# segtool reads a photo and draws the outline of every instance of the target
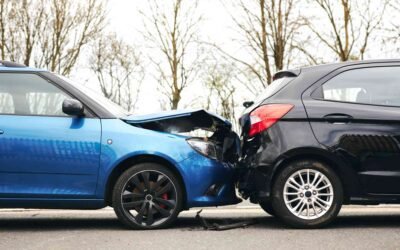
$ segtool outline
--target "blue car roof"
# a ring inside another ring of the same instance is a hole
[[[0,60],[0,72],[4,72],[21,71],[25,71],[38,72],[42,72],[47,70],[29,67],[24,65],[12,62]]]
[[[34,68],[28,67],[20,67],[16,68],[12,67],[4,67],[0,66],[0,72],[6,72],[21,71],[38,72],[43,72],[48,70]]]

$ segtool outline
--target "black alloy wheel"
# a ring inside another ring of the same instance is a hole
[[[166,168],[158,164],[150,163],[144,163],[135,166],[129,169],[122,174],[115,185],[113,196],[113,204],[115,212],[120,220],[126,225],[132,228],[139,229],[148,229],[163,228],[168,226],[174,221],[181,210],[182,204],[182,190],[179,182],[176,178],[173,173]]]

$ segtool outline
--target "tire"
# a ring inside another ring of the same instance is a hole
[[[341,182],[339,178],[331,168],[325,164],[314,160],[303,160],[292,162],[279,173],[273,186],[272,206],[277,216],[290,226],[297,228],[319,228],[328,225],[331,221],[335,219],[341,208],[343,200],[343,191]]]
[[[115,185],[113,191],[113,204],[114,210],[119,220],[125,225],[133,229],[156,229],[165,228],[171,225],[176,219],[179,213],[182,209],[183,194],[183,190],[180,183],[175,175],[167,168],[159,164],[153,163],[142,163],[132,167],[127,170],[120,176]]]
[[[260,202],[259,204],[262,209],[267,213],[270,215],[275,216],[275,212],[271,202]]]

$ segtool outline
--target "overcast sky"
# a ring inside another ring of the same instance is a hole
[[[126,41],[135,45],[135,47],[139,48],[146,53],[146,45],[140,33],[142,26],[142,18],[138,12],[141,10],[147,11],[147,7],[146,0],[109,0],[108,5],[109,30],[114,32]],[[199,33],[202,39],[215,42],[222,45],[228,46],[232,45],[231,41],[235,36],[235,32],[231,26],[231,18],[229,14],[223,7],[222,2],[215,0],[200,0],[198,10],[203,16],[203,20],[199,28]],[[142,91],[137,106],[136,113],[146,113],[159,111],[162,108],[157,100],[161,97],[157,90],[156,80],[148,74],[146,77],[142,86]],[[81,70],[71,77],[75,80],[86,81],[88,85],[93,88],[97,85],[95,77],[88,77],[90,71],[86,70]],[[183,93],[183,103],[193,96],[193,93],[199,93],[202,87],[199,81]],[[151,66],[150,64],[147,71]]]

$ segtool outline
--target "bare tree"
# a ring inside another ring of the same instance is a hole
[[[21,59],[25,65],[29,65],[31,61],[34,50],[35,45],[39,37],[45,30],[46,15],[45,10],[45,0],[36,0],[27,1],[29,0],[24,0],[18,2],[20,6],[16,6],[19,7],[19,11],[16,11],[17,17],[17,21],[16,26],[23,30],[21,30],[20,34],[22,42],[20,45],[22,47],[20,53]]]
[[[148,5],[150,10],[150,14],[146,14],[141,10],[144,22],[144,34],[146,41],[150,43],[152,47],[156,49],[162,53],[162,57],[157,58],[151,57],[150,59],[156,67],[159,76],[157,76],[159,89],[168,99],[171,109],[177,109],[181,100],[182,92],[189,84],[199,71],[198,56],[196,53],[198,46],[196,42],[197,28],[201,20],[201,15],[197,14],[198,0],[181,0],[165,1],[149,0]],[[189,50],[191,54],[189,57]]]
[[[227,64],[228,60],[224,60],[222,57],[217,59],[214,55],[213,57],[206,61],[206,66],[204,69],[204,82],[206,89],[210,92],[207,94],[205,107],[207,110],[211,110],[233,122],[234,126],[237,125],[235,122],[237,120],[235,114],[235,102],[236,86],[234,85],[235,79],[235,65]]]
[[[19,22],[18,18],[19,16],[16,10],[17,5],[17,1],[9,0],[0,0],[0,37],[1,37],[0,41],[1,59],[6,61],[7,59],[15,61],[21,53],[21,46],[19,32],[17,32],[18,28]]]
[[[24,64],[44,68],[66,75],[70,74],[85,46],[99,35],[105,26],[105,1],[87,0],[80,1],[76,0],[0,0],[0,48],[2,60],[6,59],[23,62]]]
[[[367,48],[373,34],[379,28],[385,13],[388,2],[387,0],[379,1],[379,4],[371,2],[371,0],[362,0],[364,1],[350,0],[333,1],[329,0],[315,0],[314,2],[319,6],[327,20],[328,26],[323,29],[320,28],[321,22],[317,21],[308,24],[312,32],[316,35],[317,39],[333,52],[341,61],[345,61],[355,59],[364,59]]]
[[[36,65],[48,68],[52,71],[58,72],[64,75],[68,75],[76,63],[79,56],[84,46],[97,37],[103,29],[105,24],[105,7],[103,1],[89,0],[82,1],[60,0],[52,0],[50,6],[48,17],[49,22],[47,27],[48,33],[41,36],[39,40],[40,42],[41,53],[35,60]]]
[[[134,111],[140,92],[140,88],[144,78],[144,70],[140,54],[133,47],[117,37],[116,34],[110,34],[100,38],[92,49],[92,53],[90,59],[90,68],[97,78],[102,92],[104,96],[123,107],[130,112]]]
[[[392,0],[389,5],[391,12],[393,12],[392,16],[393,18],[388,22],[389,24],[387,29],[386,27],[386,31],[390,32],[389,33],[388,37],[390,42],[394,42],[396,46],[395,46],[394,50],[398,52],[400,51],[399,40],[400,42],[400,25],[398,21],[397,22],[397,18],[400,13],[400,0]],[[387,41],[383,41],[384,44]],[[390,47],[394,47],[391,44]]]
[[[242,47],[247,49],[252,56],[252,60],[250,61],[234,55],[230,55],[231,59],[244,65],[247,69],[243,73],[249,73],[257,79],[259,87],[252,85],[253,92],[257,93],[260,88],[264,88],[271,83],[273,72],[281,70],[290,63],[290,52],[293,48],[293,41],[295,40],[297,30],[304,24],[303,17],[296,11],[295,0],[289,0],[284,1],[280,0],[254,0],[248,1],[240,0],[234,7],[240,10],[240,14],[231,14],[233,20],[240,32],[244,35],[244,39],[240,40]]]

